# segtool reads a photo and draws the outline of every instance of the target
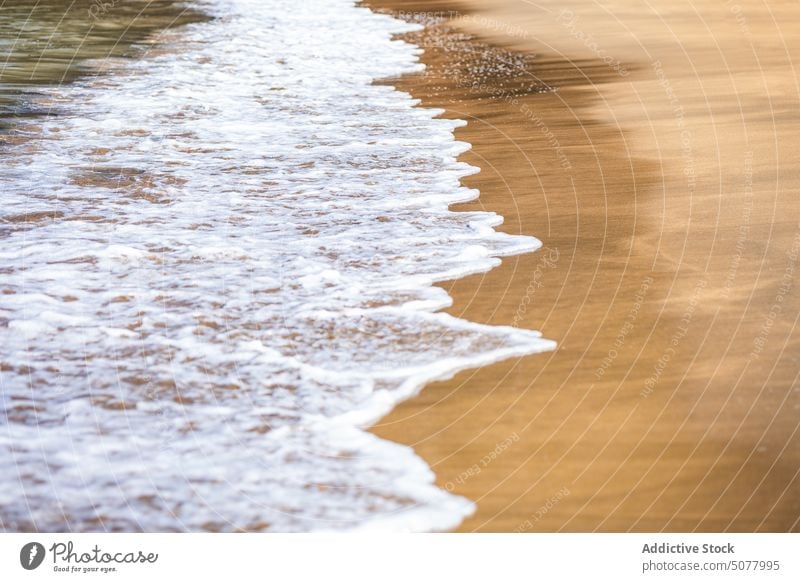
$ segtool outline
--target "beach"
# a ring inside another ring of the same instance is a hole
[[[567,4],[513,0],[305,0],[234,0],[29,3],[13,0],[0,13],[0,190],[4,191],[0,225],[0,530],[6,532],[562,532],[787,532],[800,530],[800,454],[796,270],[800,249],[798,81],[791,57],[800,47],[794,4],[743,2]]]
[[[554,352],[497,363],[426,387],[419,396],[399,406],[372,429],[378,436],[410,445],[434,468],[439,486],[475,501],[478,510],[461,524],[460,531],[797,531],[800,527],[800,460],[796,267],[800,244],[798,225],[798,86],[792,58],[800,44],[792,3],[724,2],[640,4],[624,1],[602,4],[502,0],[413,2],[375,0],[368,4],[429,25],[427,31],[403,37],[424,47],[425,74],[406,76],[388,82],[469,125],[456,130],[456,138],[473,145],[460,159],[482,170],[462,183],[480,190],[480,199],[457,209],[489,209],[505,217],[504,232],[537,236],[544,245],[538,252],[505,259],[501,268],[442,285],[455,300],[448,312],[472,321],[536,329],[559,344]]]

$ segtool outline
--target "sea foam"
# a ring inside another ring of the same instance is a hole
[[[437,118],[408,95],[373,80],[421,70],[418,48],[391,37],[414,26],[342,0],[216,0],[198,3],[216,18],[163,34],[140,61],[101,62],[104,76],[42,91],[41,104],[58,115],[19,123],[17,143],[1,152],[2,222],[0,320],[6,323],[1,345],[0,516],[2,528],[52,530],[440,530],[454,527],[473,510],[472,502],[435,487],[432,470],[408,447],[379,439],[363,429],[431,381],[506,358],[553,348],[535,331],[479,325],[437,311],[452,302],[434,283],[493,268],[501,256],[536,250],[537,239],[495,232],[500,217],[488,212],[451,212],[447,205],[476,197],[459,180],[476,169],[455,160],[466,147],[452,136],[459,122]]]

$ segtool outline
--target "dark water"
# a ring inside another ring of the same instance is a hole
[[[43,0],[36,2],[28,0],[0,0],[0,56],[0,129],[9,129],[15,117],[27,117],[54,113],[31,103],[30,97],[36,94],[37,88],[71,82],[81,76],[98,73],[91,65],[91,59],[134,58],[152,44],[153,35],[164,30],[207,19],[203,13],[182,3],[169,0],[121,0],[101,2],[97,0]]]

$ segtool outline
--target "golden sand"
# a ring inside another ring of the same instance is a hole
[[[800,48],[799,6],[792,2],[720,1],[642,3],[626,0],[603,3],[507,0],[431,1],[373,0],[372,7],[427,11],[442,21],[410,39],[425,44],[426,73],[391,82],[454,117],[470,121],[456,136],[474,146],[462,159],[482,169],[464,183],[481,191],[480,200],[462,207],[488,209],[505,216],[505,231],[538,236],[545,246],[537,253],[505,260],[499,269],[444,285],[456,300],[451,312],[471,320],[539,329],[560,346],[552,353],[500,363],[427,387],[419,397],[401,406],[374,428],[376,434],[411,445],[435,470],[440,485],[477,502],[477,513],[463,524],[463,531],[800,531],[800,410],[797,260],[800,253],[800,124],[798,79],[791,60]]]

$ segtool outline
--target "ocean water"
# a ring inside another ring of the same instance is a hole
[[[54,115],[20,120],[0,152],[0,366],[0,527],[6,530],[145,531],[224,530],[291,531],[372,529],[426,531],[453,528],[474,509],[471,502],[436,487],[432,471],[410,448],[373,437],[365,428],[433,380],[505,358],[553,349],[536,331],[480,325],[439,312],[451,299],[432,283],[494,268],[503,256],[536,250],[537,239],[495,232],[502,218],[486,212],[451,212],[447,206],[479,194],[460,185],[460,178],[476,170],[455,158],[469,146],[453,139],[457,122],[435,118],[439,111],[419,107],[410,96],[373,80],[421,70],[420,49],[391,37],[415,27],[344,0],[205,0],[192,5],[214,17],[161,33],[137,61],[103,57],[85,65],[103,72],[65,85],[39,88],[33,105]]]

